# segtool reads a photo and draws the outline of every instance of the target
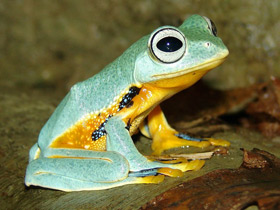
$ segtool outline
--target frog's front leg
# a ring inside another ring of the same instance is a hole
[[[129,176],[135,176],[140,177],[151,176],[159,174],[162,174],[174,177],[182,175],[181,171],[196,170],[200,169],[204,165],[204,161],[200,160],[196,160],[188,162],[171,164],[167,164],[150,160],[145,157],[137,150],[127,129],[125,128],[126,126],[122,119],[116,116],[109,119],[105,126],[105,129],[107,133],[107,145],[108,145],[107,149],[111,151],[115,151],[121,154],[126,158],[129,163],[130,168],[130,172]]]
[[[148,115],[148,124],[144,126],[144,124],[140,126],[140,131],[145,135],[153,139],[152,148],[154,155],[159,155],[165,150],[166,150],[178,147],[187,146],[191,146],[203,148],[207,147],[211,145],[218,146],[229,146],[230,144],[229,142],[224,140],[218,139],[209,138],[205,139],[194,138],[184,134],[180,133],[169,126],[169,125],[159,105]]]

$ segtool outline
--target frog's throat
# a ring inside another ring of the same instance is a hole
[[[223,57],[222,58],[213,60],[206,62],[194,67],[185,69],[172,73],[166,73],[154,75],[151,77],[156,78],[157,81],[158,80],[172,78],[184,75],[192,72],[199,71],[207,71],[212,69],[218,66],[223,63],[227,56],[227,55]]]

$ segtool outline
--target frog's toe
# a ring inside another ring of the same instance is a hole
[[[227,141],[222,139],[207,138],[204,139],[208,141],[209,141],[211,145],[215,146],[219,146],[228,147],[230,146],[230,142]]]
[[[159,168],[157,172],[160,174],[161,174],[171,177],[181,177],[183,176],[183,172],[179,169],[175,169],[169,168],[165,167],[167,168]]]
[[[194,161],[190,161],[188,167],[185,169],[189,170],[193,170],[195,171],[199,170],[204,166],[205,162],[204,160],[192,160]]]
[[[180,143],[184,146],[188,146],[186,147],[191,146],[201,148],[205,148],[210,146],[211,144],[212,143],[207,140],[209,139],[205,139],[192,137],[186,134],[182,133],[179,133],[175,134],[176,138],[177,136],[179,140],[177,140],[182,142]]]
[[[219,146],[228,147],[230,146],[230,142],[227,141],[222,139],[208,138],[197,138],[189,136],[183,133],[179,133],[174,135],[178,137],[179,138],[184,139],[188,141],[191,141],[198,142],[198,144],[193,143],[195,144],[192,145],[196,145],[198,147],[203,148],[211,145],[215,146]]]
[[[205,162],[204,160],[193,160],[186,163],[183,163],[175,164],[174,163],[173,168],[176,168],[182,171],[182,172],[189,171],[196,171],[200,169],[204,166]]]
[[[135,177],[133,183],[131,184],[157,184],[163,181],[165,176],[163,175],[158,175],[154,176],[150,176],[140,177]]]

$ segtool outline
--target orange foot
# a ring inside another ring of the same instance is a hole
[[[148,115],[148,127],[141,126],[140,131],[145,135],[153,139],[152,147],[153,155],[159,155],[165,150],[171,149],[173,148],[186,146],[187,147],[191,146],[195,147],[204,148],[211,146],[211,145],[216,146],[222,146],[227,147],[231,145],[228,141],[220,139],[207,138],[203,139],[193,138],[184,134],[182,134],[170,127],[160,107],[158,106]]]

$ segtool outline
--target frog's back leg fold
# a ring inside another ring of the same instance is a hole
[[[59,151],[57,156],[49,157],[41,157],[30,162],[27,168],[25,182],[27,186],[32,185],[67,191],[84,190],[92,190],[103,189],[113,187],[117,183],[127,178],[128,177],[129,167],[128,163],[123,156],[115,152],[106,152],[85,151],[84,157],[82,157],[82,150],[77,150],[78,157],[73,157],[69,156],[67,157],[59,156]],[[70,155],[75,153],[75,151],[69,151]]]

